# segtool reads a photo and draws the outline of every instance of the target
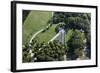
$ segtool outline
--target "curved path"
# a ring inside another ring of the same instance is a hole
[[[40,30],[34,34],[31,38],[29,42],[29,44],[33,42],[31,41],[40,33],[45,29],[42,29]]]
[[[46,29],[44,28],[38,31],[34,34],[33,35],[30,40],[29,42],[29,46],[31,42],[32,44],[32,40],[40,33]],[[51,24],[50,23],[47,27],[46,25],[46,28],[49,28]]]
[[[34,34],[33,35],[30,40],[29,42],[29,46],[31,46],[32,41],[38,34],[42,32],[45,28],[42,29],[38,31]],[[31,53],[31,57],[35,56],[34,55],[34,53],[32,53],[32,49],[30,48],[29,47],[30,51],[29,52]],[[47,28],[51,25],[49,25],[45,27],[47,27]],[[35,59],[36,59],[36,58],[35,57]],[[33,60],[34,62],[34,59]]]
[[[31,46],[32,40],[40,33],[45,29],[42,29],[40,30],[34,34],[33,35],[30,40],[29,42],[29,46]],[[29,52],[31,53],[31,57],[35,56],[34,55],[34,53],[32,53],[32,49],[30,48],[29,47],[30,51]],[[33,60],[34,62],[34,59]]]

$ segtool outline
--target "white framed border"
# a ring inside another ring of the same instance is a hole
[[[96,27],[95,29],[96,25],[96,8],[82,7],[78,6],[78,7],[71,6],[67,6],[53,5],[52,4],[50,5],[34,4],[30,4],[18,3],[20,4],[16,4],[16,29],[17,27],[16,32],[16,43],[17,41],[16,46],[16,70],[35,69],[51,68],[67,67],[72,67],[85,66],[96,65]],[[37,62],[33,63],[22,63],[22,10],[37,10],[41,11],[39,10],[44,11],[54,11],[69,12],[75,12],[79,13],[77,12],[82,13],[80,12],[85,13],[91,13],[91,59],[89,60],[82,60],[66,61],[62,61],[46,62],[41,62],[37,63],[39,62],[35,63]]]

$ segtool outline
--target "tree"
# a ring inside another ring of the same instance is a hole
[[[91,14],[89,13],[81,13],[67,12],[54,12],[54,14],[52,18],[51,17],[52,22],[51,20],[52,24],[57,24],[61,22],[65,23],[64,28],[65,30],[73,28],[74,29],[82,29],[87,32],[90,30]]]
[[[29,62],[31,62],[32,58],[31,59],[31,55],[29,51],[30,51],[28,44],[25,44],[23,47],[23,48],[22,52],[23,50],[22,55],[23,61],[24,63]]]
[[[76,31],[73,31],[71,38],[67,43],[68,47],[69,47],[67,53],[67,57],[72,60],[74,60],[78,58],[82,53],[82,51],[84,48],[85,43],[84,42],[85,36],[84,38],[84,33],[82,33],[78,30],[74,30]]]
[[[63,44],[58,41],[55,41],[51,42],[48,44],[43,43],[45,44],[40,47],[41,49],[35,52],[35,58],[38,58],[34,61],[36,62],[40,62],[49,61],[59,61],[64,60],[65,48]],[[39,47],[38,46],[38,48],[39,48]]]
[[[89,13],[66,13],[66,16],[67,15],[66,19],[65,22],[66,25],[65,26],[66,33],[68,30],[69,29],[73,29],[84,30],[82,31],[86,34],[84,34],[86,38],[87,42],[86,43],[87,48],[86,49],[88,50],[87,57],[91,58],[91,30],[90,32],[91,28],[90,30],[91,22],[91,14]],[[71,14],[69,15],[68,16],[67,14]]]
[[[62,22],[58,23],[58,24],[55,29],[55,32],[58,33],[59,32],[59,28],[60,28],[64,29],[65,23]]]

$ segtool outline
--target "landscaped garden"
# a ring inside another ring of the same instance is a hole
[[[58,12],[40,11],[29,11],[26,16],[24,13],[28,11],[26,10],[23,10],[23,19],[24,17],[23,26],[23,45],[23,61],[24,63],[29,62],[40,62],[57,61],[63,61],[76,60],[80,59],[81,60],[90,59],[91,57],[91,53],[89,52],[91,49],[91,39],[88,37],[91,37],[90,32],[91,32],[90,29],[91,22],[90,24],[91,18],[91,14],[87,13],[82,13],[62,12]],[[65,31],[64,36],[64,43],[63,43],[58,39],[55,38],[53,41],[49,41],[52,39],[59,33],[60,34],[56,37],[62,39],[60,32],[61,28],[62,29]],[[89,51],[86,51],[87,50]]]

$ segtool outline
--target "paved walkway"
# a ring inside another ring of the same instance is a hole
[[[40,30],[34,34],[33,35],[30,40],[29,43],[29,44],[33,42],[32,41],[38,34],[42,32],[45,28],[44,28]],[[50,27],[50,23],[47,27],[46,25],[46,28]]]
[[[34,34],[33,35],[30,40],[29,43],[29,44],[33,42],[31,41],[40,33],[45,29],[42,29],[40,30]]]
[[[65,44],[64,43],[65,32],[64,29],[62,29],[48,42],[49,43],[51,41],[58,40],[63,43],[61,44]]]

